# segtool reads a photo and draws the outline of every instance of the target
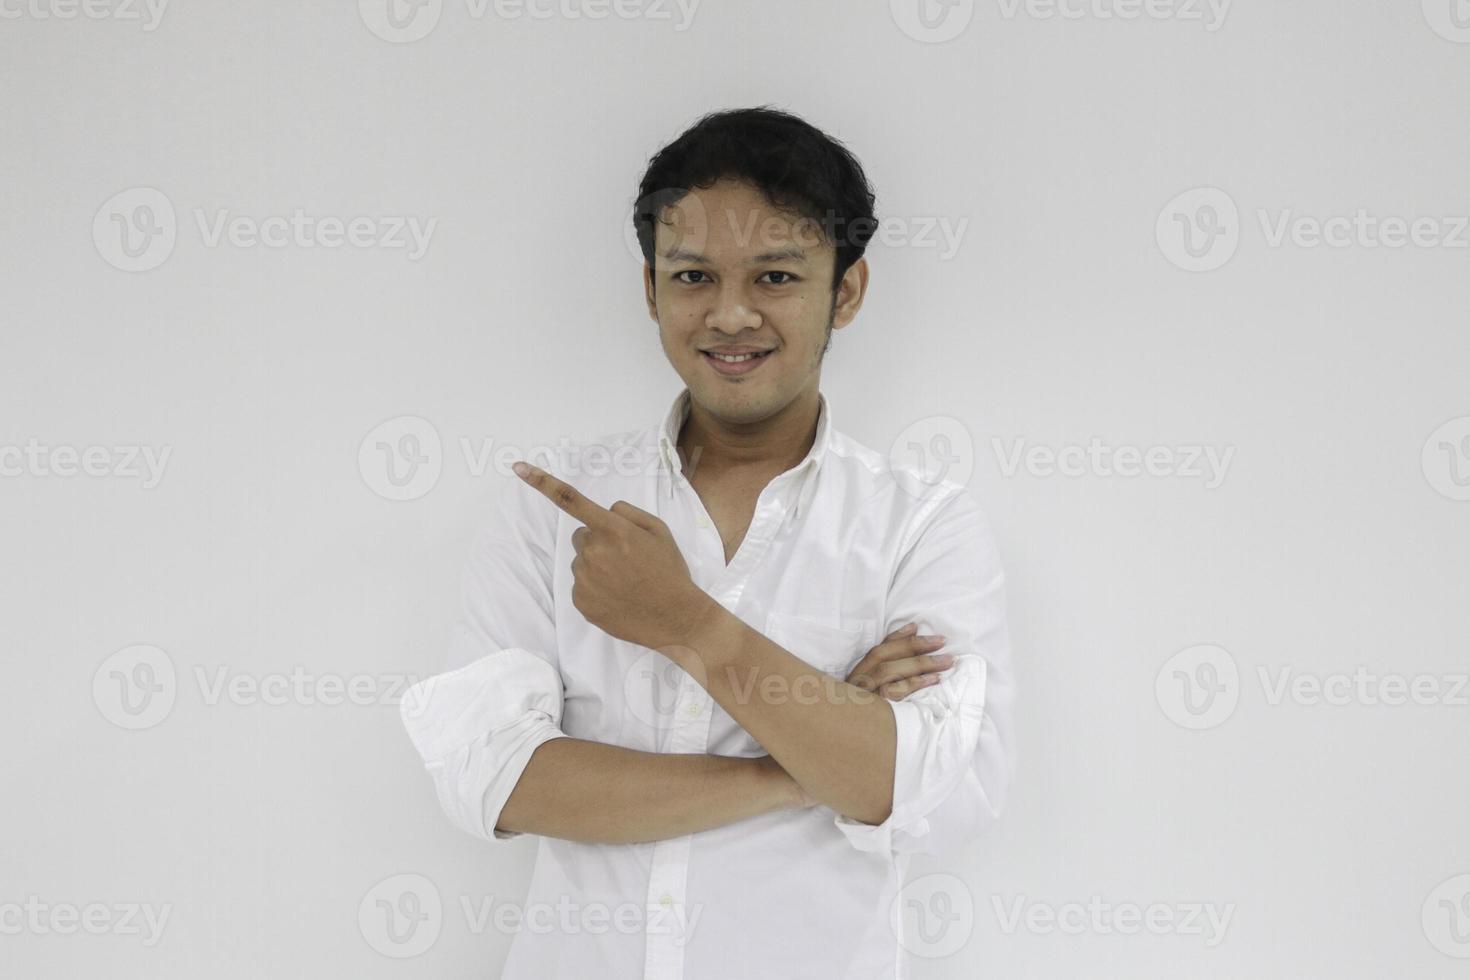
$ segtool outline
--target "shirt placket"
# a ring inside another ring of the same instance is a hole
[[[766,555],[790,505],[782,501],[793,474],[783,475],[762,491],[748,531],[729,566],[724,564],[723,544],[700,498],[664,453],[664,475],[670,482],[670,496],[688,495],[680,499],[693,509],[700,532],[698,546],[703,552],[713,546],[718,572],[704,589],[727,610],[735,610],[755,569]],[[645,951],[644,980],[684,980],[684,953],[690,938],[683,932],[691,917],[688,904],[687,878],[693,834],[654,842],[647,897],[649,915]],[[669,753],[707,753],[714,699],[696,680],[681,671],[671,725],[663,744]]]

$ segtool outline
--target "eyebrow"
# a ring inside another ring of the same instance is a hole
[[[805,264],[808,260],[807,253],[801,248],[792,246],[783,249],[761,253],[746,260],[745,265],[750,266],[783,261],[791,261]],[[700,253],[680,247],[673,249],[664,255],[664,258],[672,262],[688,262],[704,264],[713,264],[709,258]]]

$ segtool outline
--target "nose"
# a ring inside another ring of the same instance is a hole
[[[744,284],[737,279],[731,278],[723,282],[716,296],[714,308],[707,314],[707,327],[728,334],[738,334],[746,330],[758,329],[762,322],[761,314],[755,309]]]

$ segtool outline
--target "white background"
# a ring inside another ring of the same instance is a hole
[[[625,223],[647,157],[706,111],[771,102],[842,138],[869,171],[882,217],[910,230],[870,249],[871,291],[857,321],[837,335],[822,379],[838,428],[880,451],[907,452],[905,429],[948,426],[950,457],[995,524],[1008,571],[1019,691],[1019,770],[1003,825],[955,859],[910,869],[944,942],[915,950],[915,978],[1463,978],[1470,946],[1466,698],[1470,469],[1466,246],[1470,8],[1461,0],[1240,2],[1223,11],[1161,0],[1124,20],[1127,0],[957,4],[933,36],[918,27],[914,4],[706,0],[687,24],[672,3],[596,20],[575,3],[544,19],[447,0],[394,35],[378,3],[262,4],[174,0],[154,24],[145,7],[0,0],[0,463],[0,633],[8,695],[0,717],[0,955],[8,975],[34,977],[493,977],[511,936],[463,910],[522,900],[535,839],[492,850],[448,826],[398,720],[395,692],[442,666],[470,532],[507,477],[469,465],[462,446],[540,445],[656,423],[680,388],[647,317]],[[212,245],[199,221],[292,215],[397,216],[434,226],[426,248]],[[1231,451],[1223,478],[1008,465],[1015,448],[1063,451],[1100,446]],[[400,501],[360,447],[379,425],[405,416],[433,426],[440,478]],[[27,446],[169,451],[160,480],[15,463]],[[1419,245],[1353,236],[1342,248],[1273,236],[1280,222],[1358,215],[1422,224]],[[376,901],[405,882],[443,903],[413,959],[374,932]],[[365,685],[366,705],[214,693],[218,680],[262,683],[297,670],[310,682]],[[173,210],[129,272],[116,221],[145,220],[136,188],[153,188]],[[1333,705],[1290,686],[1360,670],[1369,678]],[[119,678],[146,681],[155,666],[153,718],[127,714]],[[1368,704],[1394,680],[1438,687],[1430,704]],[[1174,919],[1156,935],[1103,914],[1131,904]],[[966,225],[957,251],[918,242],[922,222]],[[156,942],[118,907],[168,911]],[[1187,916],[1191,904],[1231,916],[1222,936]],[[1183,684],[1223,667],[1216,701]],[[66,924],[100,903],[98,936]],[[1189,226],[1200,236],[1193,259],[1169,232]]]

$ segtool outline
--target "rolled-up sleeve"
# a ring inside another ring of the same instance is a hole
[[[919,634],[943,634],[947,639],[941,651],[956,656],[954,665],[939,675],[940,682],[919,689],[891,705],[897,729],[892,811],[884,822],[874,826],[837,814],[834,821],[857,850],[896,853],[946,854],[978,836],[1001,814],[1014,766],[1012,715],[1014,688],[1005,611],[1004,576],[993,538],[980,506],[958,487],[920,513],[889,592],[884,635],[909,622],[917,623]]]
[[[483,840],[510,840],[522,834],[495,829],[500,813],[538,746],[566,734],[560,730],[564,692],[558,663],[551,588],[551,565],[557,529],[555,509],[534,507],[533,490],[517,479],[503,487],[494,512],[476,537],[474,549],[461,575],[461,613],[451,638],[447,671],[409,687],[400,702],[400,717],[433,782],[442,809],[456,826]]]

